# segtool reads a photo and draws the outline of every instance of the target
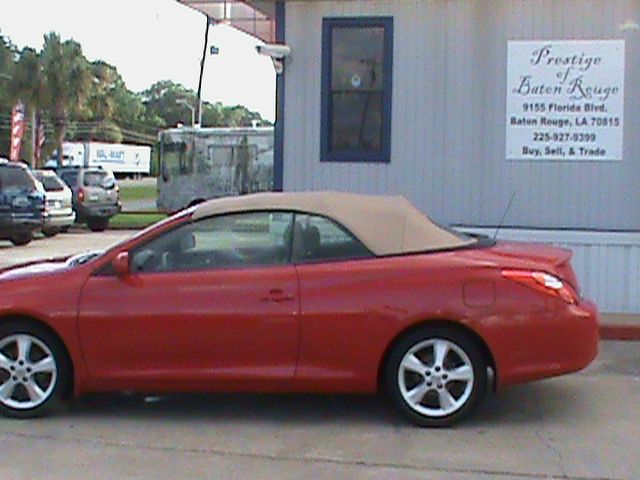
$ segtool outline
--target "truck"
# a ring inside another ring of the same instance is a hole
[[[181,127],[162,131],[159,136],[160,175],[157,180],[158,192],[157,206],[160,211],[174,212],[209,199],[272,190],[273,186],[274,134],[274,127],[211,128]]]
[[[130,176],[149,175],[151,166],[151,147],[125,144],[116,144],[97,142],[64,142],[63,146],[62,167],[86,167],[101,168],[110,172],[117,176]],[[56,151],[45,164],[45,168],[58,168]]]

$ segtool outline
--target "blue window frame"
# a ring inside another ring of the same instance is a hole
[[[323,19],[322,50],[321,149],[321,162],[390,162],[391,140],[393,37],[393,17],[339,17]]]

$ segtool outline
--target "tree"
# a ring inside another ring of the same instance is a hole
[[[191,125],[191,110],[186,105],[178,103],[178,100],[184,101],[189,104],[195,107],[197,101],[197,97],[195,93],[181,85],[168,80],[164,80],[155,83],[148,89],[142,92],[143,101],[147,111],[147,115],[154,116],[162,119],[162,128],[174,127],[178,124]]]
[[[11,42],[0,33],[0,132],[2,135],[0,138],[0,155],[1,157],[9,144],[10,120],[10,113],[12,108],[9,90],[9,85],[12,78],[15,62],[15,49]]]
[[[47,91],[44,79],[42,64],[38,53],[32,48],[26,47],[19,52],[17,61],[14,66],[11,80],[9,81],[8,92],[12,105],[19,101],[25,105],[25,116],[28,123],[32,115],[40,112],[47,95]],[[27,158],[32,157],[31,144],[26,137],[23,141],[22,157]]]
[[[45,104],[53,121],[57,143],[58,157],[58,164],[62,165],[62,147],[65,137],[66,128],[70,115],[80,116],[87,113],[86,102],[91,92],[92,75],[89,65],[82,52],[81,45],[72,40],[61,41],[60,36],[55,33],[49,33],[45,38],[44,46],[41,53],[46,89]]]
[[[72,40],[62,41],[59,35],[52,32],[44,36],[45,43],[41,53],[27,47],[18,52],[9,39],[0,35],[0,131],[8,134],[10,130],[10,112],[18,99],[26,104],[28,118],[33,113],[41,113],[48,128],[54,127],[47,135],[55,138],[55,142],[47,142],[44,149],[44,158],[57,146],[59,163],[61,161],[63,140],[147,143],[154,143],[160,129],[191,124],[191,109],[184,102],[196,107],[197,96],[194,91],[169,80],[158,81],[142,93],[131,92],[115,67],[101,60],[90,62],[84,57],[80,44]],[[259,114],[241,106],[226,107],[219,102],[213,103],[203,102],[203,127],[227,127],[250,126],[256,119],[259,125],[269,125]],[[30,143],[25,141],[25,157],[29,151]],[[6,145],[10,142],[7,134]],[[0,145],[6,144],[2,138]]]
[[[47,95],[46,86],[44,82],[43,69],[38,53],[34,49],[26,47],[19,53],[18,60],[14,68],[9,90],[13,101],[22,101],[32,111],[36,111],[40,109]]]
[[[4,107],[9,100],[7,95],[8,91],[8,86],[13,74],[13,70],[15,63],[15,48],[0,32],[0,106]]]
[[[157,116],[163,120],[162,127],[167,128],[174,127],[178,124],[191,125],[191,109],[182,103],[178,103],[178,99],[196,107],[197,97],[195,92],[181,85],[168,80],[164,80],[156,83],[142,93],[143,100],[147,110],[148,115]],[[243,106],[224,107],[220,102],[213,104],[203,101],[202,127],[250,127],[255,119],[261,125],[268,125],[257,112],[252,112]]]

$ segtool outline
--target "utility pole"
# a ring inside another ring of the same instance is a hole
[[[200,71],[198,87],[197,96],[198,120],[197,126],[200,127],[202,124],[202,84],[205,62],[207,54],[207,50],[209,34],[210,24],[211,21],[209,15],[206,15],[206,25],[203,52],[200,64]]]

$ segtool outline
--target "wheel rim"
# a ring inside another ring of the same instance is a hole
[[[52,352],[49,347],[37,338],[29,334],[17,334],[6,337],[0,341],[0,401],[4,406],[18,410],[28,410],[36,408],[46,402],[51,395],[55,387],[57,376],[57,366]]]
[[[420,414],[431,417],[442,417],[450,415],[461,409],[470,398],[474,383],[474,375],[472,362],[466,352],[456,344],[448,340],[440,338],[435,338],[420,342],[409,349],[400,362],[398,373],[398,383],[402,397],[409,407]]]

